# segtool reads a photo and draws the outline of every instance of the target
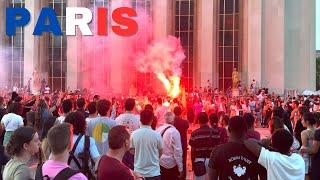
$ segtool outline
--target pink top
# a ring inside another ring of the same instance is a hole
[[[70,166],[67,165],[67,163],[57,161],[49,160],[48,160],[43,164],[42,171],[44,177],[45,175],[49,176],[51,180],[52,179],[61,171],[66,168]],[[78,173],[76,174],[70,178],[68,179],[71,180],[87,180],[87,177],[85,176],[81,173]]]

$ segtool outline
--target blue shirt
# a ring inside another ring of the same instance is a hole
[[[95,143],[95,141],[91,136],[90,139],[90,144],[89,149],[91,158],[94,159],[99,157],[100,156],[100,152],[99,154],[97,147]],[[74,154],[77,158],[81,165],[82,165],[82,163],[80,159],[78,158],[78,154],[84,151],[85,137],[86,136],[82,136],[75,150],[75,152]],[[79,170],[75,162],[73,161],[71,161],[70,166],[71,168]],[[75,143],[79,136],[78,135],[74,135],[73,139],[73,143]]]

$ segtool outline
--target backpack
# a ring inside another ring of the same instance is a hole
[[[91,170],[89,167],[89,160],[91,160],[92,165],[94,168],[94,162],[91,157],[90,154],[90,137],[86,135],[85,136],[85,142],[83,152],[82,152],[78,154],[78,158],[81,159],[82,163],[82,166],[74,154],[74,153],[79,142],[83,135],[80,135],[77,139],[74,145],[72,150],[69,154],[68,164],[69,166],[72,160],[73,160],[77,166],[81,173],[82,173],[90,179],[95,179],[94,172],[93,174]]]
[[[53,179],[54,180],[66,180],[79,173],[79,171],[71,169],[72,168],[68,167],[64,169],[59,172]],[[43,164],[42,164],[38,166],[36,171],[35,180],[50,180],[50,177],[47,175],[43,176],[42,172],[42,168]]]

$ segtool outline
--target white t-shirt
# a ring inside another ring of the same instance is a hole
[[[60,123],[64,123],[66,117],[63,115],[61,116],[60,116],[55,120]]]
[[[265,167],[267,171],[267,179],[288,180],[303,180],[305,176],[305,163],[303,159],[299,154],[295,153],[293,153],[289,156],[281,154],[282,153],[274,152],[270,151],[262,147],[258,161],[258,163]]]
[[[261,103],[262,102],[264,101],[264,96],[261,94],[260,93],[257,97]]]
[[[6,131],[14,131],[20,127],[22,127],[24,125],[23,120],[23,118],[19,115],[13,113],[9,113],[9,114],[4,115],[1,121],[1,122],[4,126]]]
[[[151,126],[147,126],[143,125],[138,129],[132,133],[131,138],[131,147],[135,149],[134,162],[134,171],[139,173],[144,177],[150,177],[159,176],[160,174],[159,154],[159,150],[162,150],[163,145],[162,143],[162,139],[161,135],[157,132],[151,129]]]
[[[128,128],[130,132],[131,133],[137,129],[141,128],[140,127],[140,116],[138,115],[133,114],[129,113],[125,113],[120,115],[114,120],[116,121],[118,125],[122,125]]]

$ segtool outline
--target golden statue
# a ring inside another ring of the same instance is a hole
[[[239,81],[239,77],[238,72],[236,68],[234,68],[232,74],[232,88],[237,88],[238,83]]]
[[[40,80],[40,75],[38,71],[36,70],[34,70],[32,74],[33,78],[33,84],[32,88],[33,87],[32,89],[33,93],[37,93],[39,92],[41,87]]]

